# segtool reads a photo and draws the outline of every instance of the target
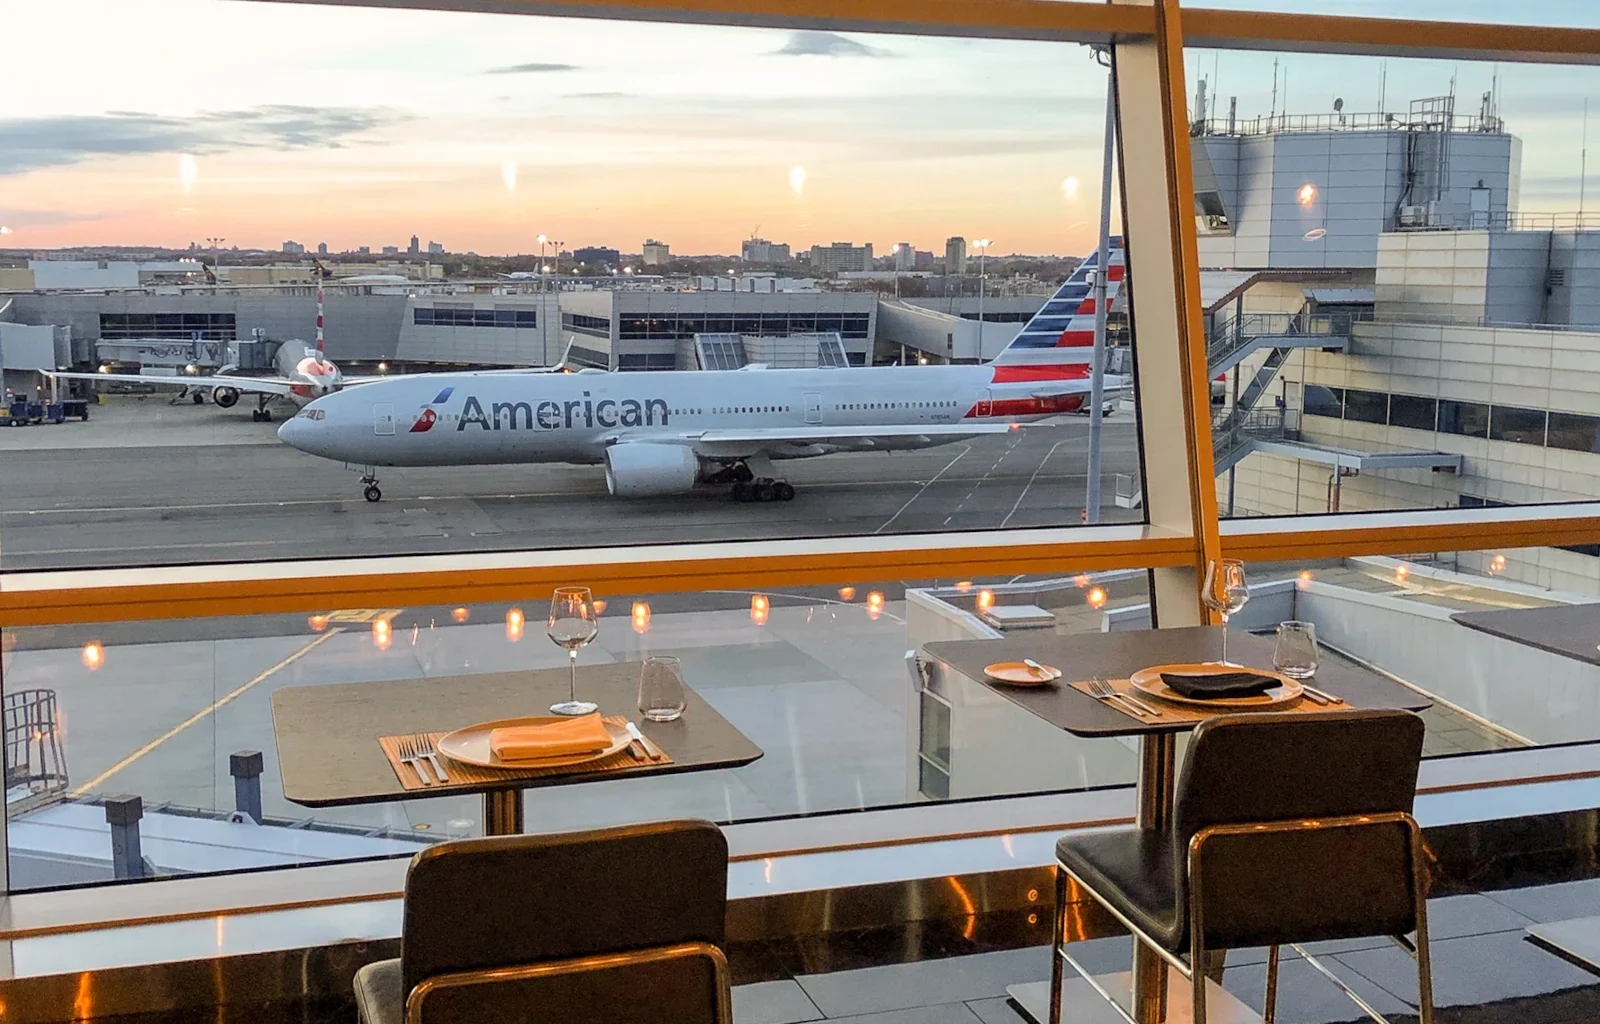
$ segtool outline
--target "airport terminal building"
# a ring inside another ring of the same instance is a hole
[[[1488,111],[1475,119],[1418,114],[1411,123],[1352,115],[1252,124],[1230,136],[1212,121],[1197,148],[1197,203],[1202,262],[1220,269],[1206,275],[1210,367],[1220,401],[1213,422],[1219,506],[1226,515],[1249,516],[1435,508],[1445,509],[1592,500],[1600,490],[1600,235],[1576,217],[1522,215],[1517,212],[1520,146]],[[1457,567],[1551,588],[1591,593],[1600,588],[1600,546],[1441,556]],[[1212,174],[1213,191],[1198,188],[1201,171]]]

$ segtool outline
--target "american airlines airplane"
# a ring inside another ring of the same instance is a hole
[[[687,493],[698,485],[732,484],[733,497],[742,501],[792,500],[796,491],[776,471],[773,462],[845,452],[915,450],[1016,429],[1019,424],[1080,410],[1089,395],[1094,313],[1089,275],[1099,266],[1098,254],[1090,256],[990,365],[848,368],[614,372],[595,370],[546,375],[429,374],[385,379],[315,399],[278,430],[280,439],[297,449],[358,468],[367,501],[381,500],[376,467],[538,463],[604,465],[608,491],[616,497],[637,497]],[[1114,299],[1123,277],[1124,261],[1119,237],[1106,266],[1108,303]],[[1107,374],[1103,386],[1113,395],[1127,385],[1125,378]]]

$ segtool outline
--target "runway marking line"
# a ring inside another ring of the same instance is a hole
[[[875,530],[874,534],[882,533],[889,526],[934,483],[947,471],[971,451],[970,443],[962,446],[963,450],[951,460],[910,498],[887,520]]]
[[[152,741],[146,744],[88,782],[74,788],[69,792],[70,796],[83,796],[179,734],[309,653],[323,643],[342,632],[341,628],[335,627],[316,637],[304,646]]]

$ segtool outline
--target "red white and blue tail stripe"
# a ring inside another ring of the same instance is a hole
[[[1029,321],[993,362],[997,366],[1011,365],[1037,367],[1084,363],[1094,342],[1095,298],[1089,275],[1101,265],[1101,255],[1097,250],[1084,260],[1062,286]],[[1114,235],[1110,241],[1110,254],[1106,264],[1108,306],[1115,302],[1125,275],[1126,264],[1122,238]]]

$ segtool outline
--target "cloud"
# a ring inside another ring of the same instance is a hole
[[[484,74],[500,75],[561,72],[579,70],[577,65],[562,63],[546,63],[534,62],[498,67],[486,70]]]
[[[0,175],[15,174],[46,167],[69,165],[97,157],[181,152],[202,155],[244,148],[297,149],[343,147],[351,138],[403,119],[401,115],[388,110],[272,104],[231,111],[207,111],[186,118],[134,112],[0,119]]]
[[[890,51],[865,44],[834,33],[821,31],[794,31],[782,48],[772,51],[771,55],[792,56],[867,57],[879,58],[894,56]]]
[[[103,219],[108,215],[100,212],[80,212],[43,209],[8,209],[0,208],[0,223],[14,228],[21,227],[46,227],[94,221]]]

